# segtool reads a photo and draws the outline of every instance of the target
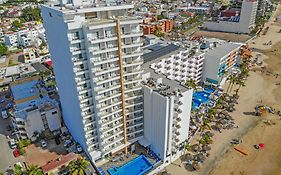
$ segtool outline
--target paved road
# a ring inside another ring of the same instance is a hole
[[[6,128],[9,123],[10,125],[10,118],[8,119],[3,120],[1,116],[0,121],[0,163],[0,172],[4,172],[10,167],[8,166],[12,166],[16,163],[20,161],[21,161],[22,158],[15,158],[12,153],[12,149],[10,149],[8,142],[8,138],[7,140],[6,136],[11,134],[7,131]]]

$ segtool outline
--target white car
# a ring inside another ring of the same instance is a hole
[[[47,146],[47,142],[44,140],[39,141],[41,142],[41,146],[42,148],[46,148]]]
[[[13,149],[17,148],[17,145],[15,139],[10,139],[9,142],[10,148]]]
[[[76,144],[76,148],[78,153],[79,153],[83,152],[83,150],[80,144]]]

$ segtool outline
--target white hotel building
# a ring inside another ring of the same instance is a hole
[[[250,33],[255,27],[255,22],[258,5],[257,1],[255,0],[243,0],[240,15],[227,21],[217,20],[219,21],[210,21],[204,22],[204,26],[202,26],[208,30],[215,31],[229,32],[234,33]]]
[[[193,90],[184,86],[184,82],[180,83],[178,81],[169,79],[166,75],[156,73],[150,66],[153,61],[147,62],[143,65],[144,70],[143,79],[144,110],[144,137],[139,141],[143,146],[148,147],[163,161],[164,165],[167,165],[179,158],[184,152],[184,147],[188,140],[189,129]]]
[[[159,59],[154,61],[150,66],[156,73],[160,74],[164,74],[168,79],[175,80],[182,82],[185,82],[186,80],[193,79],[197,83],[201,82],[202,76],[203,67],[205,56],[204,58],[205,53],[200,51],[198,50],[200,49],[182,49],[179,51],[175,51],[168,55],[166,55]]]
[[[93,161],[103,158],[122,150],[130,149],[134,143],[143,137],[143,99],[141,83],[142,66],[143,63],[140,37],[142,34],[139,24],[143,21],[135,17],[128,17],[127,12],[134,7],[130,4],[95,4],[89,1],[73,0],[71,4],[61,1],[61,6],[56,6],[42,5],[42,14],[50,51],[52,59],[62,107],[62,113],[66,124],[69,130],[76,141],[80,143],[83,148]]]

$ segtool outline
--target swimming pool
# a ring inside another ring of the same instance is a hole
[[[127,174],[134,175],[142,175],[149,171],[149,170],[153,168],[153,164],[143,155],[140,156],[132,160],[119,168],[113,167],[107,170],[110,175],[129,175]]]
[[[193,106],[191,107],[196,108],[197,108],[202,104],[204,104],[208,102],[209,100],[210,93],[203,91],[198,91],[194,93],[193,96]]]
[[[210,93],[210,94],[214,92],[215,90],[215,89],[208,87],[207,87],[203,89],[205,90],[203,91]]]

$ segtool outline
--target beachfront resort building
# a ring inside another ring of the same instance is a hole
[[[180,49],[165,55],[154,60],[153,61],[150,66],[156,73],[165,75],[168,79],[172,80],[176,80],[182,82],[186,82],[186,80],[192,79],[197,83],[201,82],[202,76],[203,66],[205,57],[205,53],[200,51],[198,47],[193,47],[195,48],[180,48]]]
[[[255,28],[255,22],[257,11],[257,6],[258,4],[256,0],[245,0],[242,2],[242,6],[240,11],[240,15],[235,15],[233,16],[220,18],[216,21],[210,21],[204,22],[203,28],[213,31],[229,32],[234,33],[247,33],[247,34],[251,32],[251,30]]]
[[[224,83],[226,78],[224,75],[231,72],[233,67],[239,62],[240,55],[239,55],[242,44],[238,43],[235,43],[217,39],[211,38],[212,39],[207,39],[202,43],[200,47],[205,53],[204,65],[202,79],[203,81],[208,82],[215,84],[222,84]]]
[[[56,100],[52,99],[48,96],[47,91],[41,81],[40,81],[38,76],[33,76],[27,78],[19,79],[10,83],[10,90],[15,104],[13,113],[11,112],[13,120],[13,124],[18,132],[18,136],[23,139],[28,138],[35,140],[38,135],[43,132],[47,132],[52,133],[57,131],[62,127],[62,123],[59,106]]]
[[[185,151],[184,147],[188,141],[190,117],[191,111],[193,90],[188,88],[176,81],[167,79],[164,75],[159,76],[158,74],[154,73],[152,69],[151,69],[143,83],[144,99],[144,137],[139,141],[142,145],[155,153],[163,162],[166,165],[174,161],[182,155]]]
[[[128,10],[135,7],[131,4],[107,1],[96,4],[91,1],[73,0],[71,3],[62,0],[60,5],[42,5],[42,15],[50,52],[52,59],[65,123],[73,137],[83,148],[93,162],[121,151],[126,151],[134,148],[134,143],[143,137],[143,103],[141,81],[142,70],[141,65],[143,63],[141,46],[142,42],[140,38],[143,34],[140,28],[141,19],[132,16],[128,16]]]

